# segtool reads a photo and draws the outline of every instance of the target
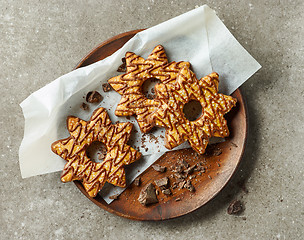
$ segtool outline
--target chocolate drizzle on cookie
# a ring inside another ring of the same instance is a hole
[[[184,67],[180,71],[174,84],[158,84],[155,88],[156,96],[161,102],[160,107],[151,117],[156,126],[165,127],[166,129],[166,140],[165,145],[169,150],[188,140],[192,148],[200,154],[204,153],[210,137],[214,136],[219,137],[227,137],[229,134],[227,123],[223,116],[225,113],[229,112],[236,103],[236,99],[230,96],[228,96],[218,93],[218,73],[213,73],[199,80],[197,79],[195,75],[188,67]],[[200,102],[202,109],[202,113],[200,117],[194,121],[190,121],[184,116],[183,109],[184,105],[192,100]]]
[[[155,78],[159,80],[163,83],[169,84],[175,82],[177,74],[182,67],[191,65],[187,62],[173,62],[169,63],[164,49],[161,45],[157,45],[146,60],[132,52],[127,52],[125,57],[127,70],[126,73],[110,79],[108,81],[115,91],[122,95],[122,97],[116,109],[115,114],[119,116],[130,116],[135,115],[140,128],[142,132],[148,132],[153,128],[153,124],[150,120],[150,116],[160,107],[160,102],[155,99],[149,99],[143,94],[142,85],[148,79]]]
[[[66,182],[76,180],[81,180],[83,185],[90,196],[94,198],[106,182],[106,181],[114,185],[122,187],[126,187],[125,171],[123,166],[131,163],[139,159],[141,154],[127,144],[132,128],[132,123],[122,123],[112,124],[106,111],[104,108],[98,108],[93,114],[89,121],[85,121],[75,117],[69,117],[67,120],[67,126],[71,136],[69,138],[57,141],[52,144],[52,151],[68,161],[64,168],[61,178],[62,182]],[[107,150],[107,153],[103,162],[99,163],[93,162],[86,154],[86,148],[95,141],[99,141],[104,144]]]

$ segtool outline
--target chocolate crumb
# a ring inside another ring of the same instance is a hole
[[[152,168],[156,171],[161,172],[165,172],[166,171],[166,167],[162,166],[158,165],[160,164],[155,164],[151,166],[153,167]]]
[[[188,175],[188,174],[192,174],[194,170],[194,168],[197,166],[194,165],[192,166],[187,168],[184,172]]]
[[[116,195],[109,196],[109,199],[111,199],[115,200],[119,198],[119,194],[114,194]]]
[[[177,181],[179,182],[185,179],[186,178],[185,175],[178,173],[174,173],[174,175]]]
[[[178,187],[178,183],[176,182],[175,181],[172,185],[172,189],[176,189]]]
[[[190,192],[196,191],[195,190],[195,189],[190,180],[187,180],[184,186],[184,188],[188,189]]]
[[[178,185],[180,191],[182,188],[183,188],[186,183],[186,181],[181,181]]]
[[[171,195],[171,190],[169,189],[164,189],[163,188],[162,193],[166,195]]]
[[[178,164],[186,169],[190,166],[189,165],[185,160],[178,160],[177,164],[178,162]]]
[[[242,203],[238,200],[233,200],[235,201],[232,201],[228,207],[227,212],[230,215],[236,215],[242,212],[243,211],[243,207]]]
[[[134,181],[134,185],[136,186],[140,186],[141,182],[141,178],[139,177],[137,177]]]
[[[155,186],[162,187],[167,187],[169,182],[169,181],[168,177],[166,177],[159,179],[154,181],[154,183],[157,185]]]
[[[108,92],[112,90],[112,88],[110,84],[106,83],[105,83],[101,85],[103,86],[102,87],[104,92]]]
[[[100,94],[100,93],[96,91],[92,91],[88,93],[86,97],[86,101],[90,103],[97,103],[101,102],[103,98]]]
[[[138,200],[142,205],[146,206],[153,203],[157,203],[158,201],[154,185],[151,183],[147,185],[142,189],[138,198]]]
[[[118,67],[117,72],[126,72],[127,68],[126,67],[126,59],[124,58],[122,58],[122,62],[124,62]]]
[[[246,217],[242,217],[242,220],[247,220],[247,218]]]
[[[172,169],[172,171],[178,173],[182,173],[183,171],[183,167],[180,165],[176,165],[174,169]]]
[[[83,102],[80,107],[80,108],[84,110],[88,110],[89,108],[89,106],[85,103]]]

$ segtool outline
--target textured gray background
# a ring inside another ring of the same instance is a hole
[[[304,128],[303,121],[304,83],[303,79],[304,55],[303,39],[304,7],[303,1],[266,1],[191,1],[135,1],[112,0],[100,1],[8,1],[0,0],[0,31],[1,35],[0,56],[1,105],[0,110],[1,141],[0,190],[0,239],[303,239],[304,204],[303,163]],[[246,152],[240,169],[235,177],[216,198],[195,212],[180,218],[163,222],[136,222],[113,215],[99,208],[83,196],[77,188],[70,183],[64,184],[60,182],[60,173],[51,174],[24,179],[20,175],[18,159],[18,149],[23,136],[24,121],[21,109],[18,104],[30,94],[61,75],[70,71],[80,59],[99,43],[119,33],[135,29],[149,27],[190,10],[205,3],[217,11],[218,15],[239,41],[257,60],[264,67],[241,87],[243,93],[247,101],[250,118],[250,130]],[[227,206],[232,199],[242,199],[246,208],[242,216],[231,216],[226,213]],[[249,192],[245,194],[236,183],[244,179]]]

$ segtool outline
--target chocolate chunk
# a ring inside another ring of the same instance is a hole
[[[162,187],[167,187],[169,182],[169,181],[168,177],[166,177],[159,179],[154,181],[154,183],[157,185],[155,186]]]
[[[138,177],[134,180],[134,185],[137,186],[139,186],[141,183],[141,179],[142,178]]]
[[[115,199],[113,200],[118,199],[119,195],[120,194],[116,194],[108,197],[110,198],[108,199]]]
[[[185,184],[184,183],[184,188],[188,189],[190,192],[196,191],[195,190],[195,189],[190,180],[187,180]]]
[[[166,195],[171,195],[171,190],[169,189],[164,189],[163,188],[162,193]]]
[[[228,214],[232,215],[236,215],[242,212],[243,211],[243,207],[242,203],[238,200],[233,200],[235,201],[232,201],[228,207],[227,212]]]
[[[166,167],[158,165],[159,164],[155,164],[151,166],[153,167],[152,168],[156,171],[161,172],[165,172],[166,171]]]
[[[123,63],[118,67],[117,72],[126,72],[127,68],[126,67],[126,60],[127,59],[123,58],[121,59]]]
[[[103,86],[102,87],[104,92],[108,92],[112,90],[112,88],[110,84],[106,83],[105,83],[101,85]]]
[[[88,93],[86,97],[86,101],[90,103],[97,103],[101,102],[103,98],[100,94],[100,93],[96,91],[92,91]]]
[[[142,189],[138,198],[138,200],[142,205],[146,206],[153,203],[157,203],[158,201],[155,189],[153,184],[151,183],[149,183]]]
[[[89,107],[86,103],[82,103],[80,107],[80,108],[84,110],[88,110],[89,108]]]

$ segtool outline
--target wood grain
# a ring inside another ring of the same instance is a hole
[[[217,156],[204,154],[200,156],[195,153],[192,149],[187,149],[168,152],[158,159],[155,163],[165,166],[169,169],[180,158],[185,160],[191,165],[200,161],[204,162],[206,169],[205,173],[199,175],[195,173],[196,177],[191,180],[196,190],[192,193],[186,189],[174,189],[172,195],[168,196],[161,193],[158,195],[159,203],[146,207],[142,206],[137,200],[141,189],[144,185],[163,177],[168,176],[172,182],[171,171],[169,170],[164,173],[157,172],[151,167],[146,170],[141,176],[142,184],[138,187],[132,184],[121,194],[119,198],[108,205],[99,195],[94,198],[89,197],[80,182],[75,181],[76,186],[80,189],[82,193],[98,206],[110,212],[120,216],[135,220],[163,220],[178,217],[194,211],[205,204],[213,198],[219,193],[231,178],[237,169],[243,154],[246,142],[248,124],[247,123],[247,110],[240,90],[238,89],[231,95],[238,100],[237,105],[231,112],[226,115],[230,131],[230,135],[225,142],[219,143],[214,147],[222,149],[222,153]],[[86,66],[102,59],[112,54],[121,47],[138,32],[143,30],[134,30],[116,36],[102,43],[95,48],[77,64],[76,68]],[[176,201],[179,197],[181,201]]]

